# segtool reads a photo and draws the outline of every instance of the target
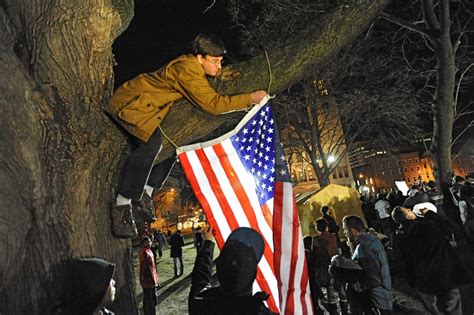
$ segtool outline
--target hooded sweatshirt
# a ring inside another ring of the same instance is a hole
[[[99,305],[107,291],[115,269],[115,265],[102,259],[94,258],[84,258],[82,259],[74,259],[70,261],[66,273],[63,286],[63,295],[59,305],[60,314],[81,315],[86,315],[93,314]]]

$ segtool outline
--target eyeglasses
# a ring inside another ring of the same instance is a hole
[[[222,60],[224,59],[208,59],[206,56],[204,59],[211,63],[213,65],[217,67],[220,66],[222,67],[224,61]]]

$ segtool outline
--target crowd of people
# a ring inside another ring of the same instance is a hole
[[[461,297],[459,287],[472,281],[471,274],[459,257],[455,249],[459,241],[473,242],[474,220],[472,187],[470,182],[456,175],[451,186],[446,186],[439,192],[433,182],[412,186],[406,197],[400,192],[361,197],[363,218],[353,215],[345,216],[341,222],[346,242],[340,242],[334,211],[325,205],[321,209],[321,217],[315,221],[315,228],[319,234],[315,237],[307,236],[304,240],[310,284],[315,314],[324,314],[324,310],[331,314],[391,314],[393,310],[393,302],[390,269],[386,253],[390,252],[403,261],[404,276],[409,285],[416,291],[422,304],[430,314],[462,314]]]
[[[391,314],[393,310],[393,296],[391,272],[387,252],[396,253],[403,263],[406,282],[416,291],[420,301],[430,314],[462,314],[460,286],[472,282],[471,275],[454,248],[459,240],[472,241],[470,229],[474,220],[473,212],[472,185],[468,182],[456,176],[452,185],[443,188],[443,193],[439,193],[432,184],[413,186],[406,197],[398,193],[380,194],[375,198],[360,197],[363,216],[347,215],[342,219],[342,226],[338,226],[334,209],[328,206],[321,207],[321,216],[314,221],[318,236],[305,236],[304,243],[314,314]],[[192,273],[189,300],[189,314],[273,314],[266,306],[267,292],[252,293],[252,284],[255,279],[257,266],[263,252],[263,241],[258,232],[249,228],[241,228],[234,230],[226,241],[218,258],[213,262],[214,243],[211,226],[203,230],[199,227],[193,231],[196,259]],[[114,264],[95,258],[76,258],[68,262],[62,297],[54,307],[54,314],[114,314],[106,308],[115,298]],[[184,239],[179,229],[168,240],[159,229],[144,235],[138,258],[139,263],[140,283],[143,290],[143,311],[145,315],[156,314],[157,299],[156,291],[159,286],[157,263],[162,256],[164,247],[168,247],[173,261],[175,278],[183,276],[184,268],[182,254]],[[211,285],[211,270],[215,262],[217,271],[218,285]]]

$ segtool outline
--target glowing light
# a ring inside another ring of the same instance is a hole
[[[335,162],[336,159],[335,158],[333,155],[329,155],[327,159],[329,163],[331,163]]]

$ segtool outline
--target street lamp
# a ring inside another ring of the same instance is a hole
[[[331,163],[335,162],[335,157],[333,155],[329,155],[327,159],[329,163]]]

